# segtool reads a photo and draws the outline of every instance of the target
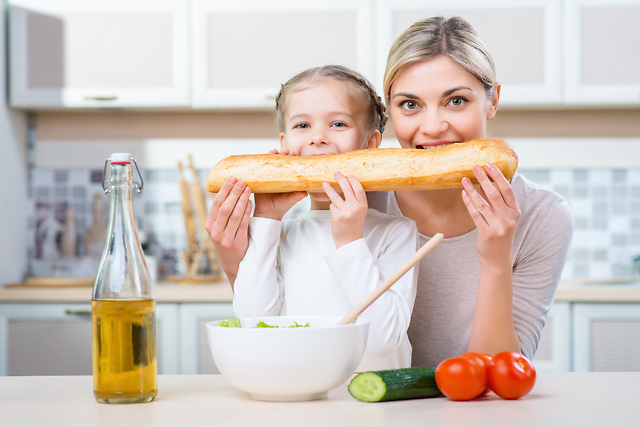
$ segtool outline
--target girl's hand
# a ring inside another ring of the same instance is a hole
[[[363,238],[364,221],[367,213],[368,207],[366,194],[360,182],[354,175],[350,174],[345,177],[341,172],[336,172],[334,175],[343,192],[344,199],[326,182],[322,184],[323,189],[331,201],[330,209],[331,213],[332,235],[337,249],[356,240]]]
[[[478,230],[478,241],[477,246],[481,264],[503,268],[508,268],[510,272],[512,267],[511,251],[515,232],[520,216],[520,211],[511,186],[498,168],[491,164],[486,164],[487,174],[480,166],[473,166],[473,172],[480,185],[485,197],[480,194],[468,178],[463,178],[462,182],[464,189],[462,193],[462,197],[470,215]]]
[[[291,193],[255,193],[254,195],[256,207],[255,205],[254,217],[267,218],[280,221],[283,217],[294,205],[307,196],[307,192],[295,192]],[[283,148],[279,153],[277,149],[273,149],[267,154],[272,154],[295,155],[288,150]]]
[[[249,199],[251,192],[243,181],[239,181],[234,177],[229,177],[215,197],[205,223],[205,228],[214,244],[219,257],[220,263],[232,286],[236,278],[240,263],[244,257],[248,247],[248,227],[253,203]]]

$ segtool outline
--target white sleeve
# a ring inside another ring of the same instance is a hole
[[[246,253],[239,266],[239,270],[234,285],[234,293],[233,306],[236,317],[274,316],[279,314],[284,299],[282,282],[279,268],[276,260],[282,222],[263,218],[251,218],[249,228],[249,245]]]
[[[417,250],[419,240],[415,223],[406,221],[395,221],[388,229],[379,249],[379,254],[376,259],[363,238],[342,247],[325,258],[334,277],[352,309],[358,304],[398,268]],[[416,266],[410,270],[360,315],[370,320],[367,348],[374,357],[386,357],[398,349],[403,339],[406,338],[416,293],[418,275]]]

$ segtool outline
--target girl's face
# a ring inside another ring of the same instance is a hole
[[[348,93],[344,84],[340,82],[329,80],[323,80],[314,86],[291,93],[286,99],[285,116],[285,131],[280,135],[281,149],[288,149],[293,155],[307,156],[346,152],[360,149],[377,147],[380,142],[380,133],[376,130],[368,130],[367,116]]]
[[[500,87],[496,85],[493,99],[489,98],[484,87],[474,76],[448,57],[440,56],[433,59],[413,64],[403,70],[391,87],[389,112],[398,141],[403,148],[432,148],[440,145],[485,138],[486,122],[494,117],[497,109]]]

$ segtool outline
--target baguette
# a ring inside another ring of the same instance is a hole
[[[490,162],[500,169],[506,178],[510,179],[517,169],[518,157],[509,144],[501,139],[483,139],[453,144],[434,149],[418,149],[384,148],[358,150],[344,153],[305,157],[276,154],[236,155],[225,158],[215,165],[205,181],[208,192],[218,192],[226,180],[232,176],[244,181],[253,193],[279,193],[300,191],[313,192],[322,192],[322,182],[329,182],[336,191],[340,189],[333,175],[336,171],[353,174],[358,178],[366,191],[424,190],[462,187],[461,180],[465,176],[477,183],[471,168],[475,165],[483,166]]]

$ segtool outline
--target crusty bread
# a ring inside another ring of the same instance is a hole
[[[367,191],[423,190],[461,187],[461,179],[465,176],[476,182],[471,169],[475,165],[483,166],[490,162],[500,169],[506,178],[510,180],[517,168],[519,158],[507,142],[501,139],[483,139],[454,144],[434,149],[409,149],[395,148],[358,150],[344,153],[305,157],[275,154],[237,155],[225,158],[212,169],[206,181],[206,187],[209,192],[218,192],[227,178],[232,176],[245,181],[253,193],[276,193],[300,191],[323,192],[321,183],[326,182],[339,189],[333,175],[337,171],[354,174]]]

